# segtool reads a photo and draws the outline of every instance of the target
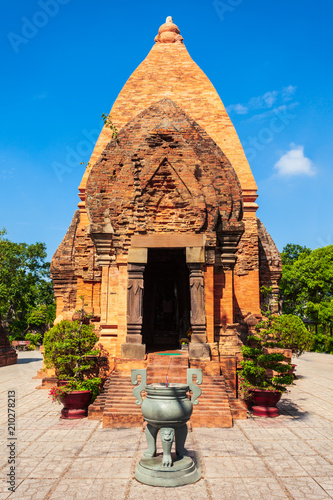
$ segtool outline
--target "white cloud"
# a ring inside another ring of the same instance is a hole
[[[293,96],[295,92],[297,87],[290,85],[288,86],[283,88],[282,91],[282,96],[284,100],[285,101],[286,101],[290,100]]]
[[[270,91],[261,96],[251,98],[248,103],[248,107],[253,110],[262,109],[267,109],[271,108],[276,101],[279,93],[278,91]]]
[[[308,158],[304,156],[304,146],[295,146],[294,144],[290,144],[292,149],[283,155],[281,157],[275,165],[274,168],[278,170],[278,176],[284,176],[303,175],[312,176],[316,174],[315,169],[312,161]]]
[[[290,85],[286,87],[283,87],[282,90],[277,90],[269,91],[262,95],[261,96],[253,97],[245,104],[240,103],[232,104],[227,107],[227,112],[230,113],[234,112],[239,115],[247,114],[252,111],[254,112],[258,110],[268,110],[272,109],[275,104],[278,107],[280,107],[286,102],[290,100],[293,96],[297,88],[291,85]]]
[[[227,112],[229,113],[233,111],[237,114],[243,115],[241,114],[247,114],[249,110],[248,109],[247,107],[239,103],[240,104],[231,105],[227,107]]]
[[[262,121],[273,116],[275,116],[279,113],[282,113],[292,109],[299,105],[299,103],[298,102],[294,102],[289,104],[284,104],[280,106],[275,107],[269,110],[262,113],[253,115],[252,117],[248,119],[249,122],[256,121]],[[290,115],[290,117],[296,117]]]

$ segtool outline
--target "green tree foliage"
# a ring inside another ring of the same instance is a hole
[[[301,254],[309,255],[311,253],[311,249],[305,246],[303,246],[296,244],[287,244],[283,249],[283,250],[281,254],[282,264],[285,265],[289,265],[294,263],[298,259]]]
[[[47,329],[54,319],[55,308],[52,283],[49,278],[49,263],[45,261],[47,255],[45,243],[28,244],[24,243],[14,243],[5,238],[6,232],[4,228],[0,233],[0,313],[5,327],[10,334],[17,338],[24,338],[24,334],[31,329]]]
[[[328,333],[332,334],[333,322],[333,245],[331,245],[311,251],[305,247],[297,245],[287,245],[283,250],[282,254],[283,264],[283,271],[280,285],[280,289],[283,301],[283,312],[290,314],[295,314],[304,319],[308,319],[315,327],[315,332]]]
[[[264,333],[266,340],[266,346],[270,346],[271,341],[271,347],[280,347],[288,349],[291,349],[294,355],[299,356],[305,351],[310,350],[313,342],[313,335],[308,331],[300,317],[291,314],[285,315],[284,314],[280,316],[269,315],[261,322],[257,326],[259,331]]]

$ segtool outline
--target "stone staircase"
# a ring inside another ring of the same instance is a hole
[[[102,391],[93,404],[89,408],[88,419],[103,419],[103,428],[126,427],[137,427],[142,425],[143,419],[140,406],[136,406],[132,391],[134,387],[131,383],[131,371],[117,371],[117,367],[106,382]],[[226,383],[223,375],[209,375],[203,374],[202,392],[198,405],[194,407],[190,422],[193,427],[232,427],[234,419],[246,419],[246,410],[240,401],[236,399]],[[167,378],[169,383],[186,383],[187,371],[189,364],[188,352],[181,352],[178,356],[155,353],[148,355],[147,384],[166,382]]]
[[[131,372],[120,372],[114,371],[110,376],[104,385],[103,389],[93,404],[89,406],[88,413],[88,419],[101,419],[103,422],[103,428],[112,428],[123,427],[121,428],[140,427],[143,423],[143,418],[140,406],[135,405],[135,399],[132,393],[134,387],[131,382]]]
[[[185,350],[184,352],[176,352],[180,355],[168,355],[168,352],[148,354],[147,382],[148,384],[166,382],[168,376],[168,383],[181,383],[185,384],[187,379],[187,370],[189,367],[189,359],[188,354]]]
[[[202,393],[199,399],[199,405],[194,406],[191,418],[191,423],[193,427],[232,427],[233,423],[228,396],[226,392],[226,385],[223,376],[206,376],[203,377],[203,382],[200,387],[202,389]]]

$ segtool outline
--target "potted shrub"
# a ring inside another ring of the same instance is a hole
[[[298,357],[305,351],[311,349],[313,338],[312,334],[308,331],[300,317],[290,314],[285,314],[285,315],[269,317],[268,320],[270,323],[269,328],[269,332],[272,338],[282,344],[284,348],[291,349],[294,355]]]
[[[300,317],[291,314],[279,315],[281,316],[268,315],[262,322],[258,324],[256,328],[263,331],[266,337],[270,339],[274,343],[278,343],[282,348],[291,350],[294,356],[299,357],[305,350],[310,350],[313,342],[313,335],[308,331]],[[290,374],[293,374],[296,364],[292,364],[291,367]]]
[[[50,395],[53,400],[63,403],[64,407],[61,413],[63,418],[81,418],[86,415],[88,405],[97,396],[101,383],[101,379],[94,376],[93,371],[95,367],[95,358],[101,351],[94,348],[98,338],[94,331],[93,325],[84,325],[82,321],[62,321],[56,325],[44,335],[45,362],[46,368],[55,368],[56,375],[60,381],[67,381],[59,386],[51,388]]]
[[[288,373],[291,367],[286,361],[284,354],[277,352],[267,353],[267,348],[273,347],[284,347],[277,342],[273,342],[265,335],[265,331],[259,334],[248,337],[249,346],[242,346],[243,361],[241,363],[242,368],[239,374],[239,378],[240,394],[247,403],[253,403],[253,412],[255,416],[262,416],[273,417],[278,416],[278,409],[275,407],[286,387],[293,382],[293,376]]]
[[[83,418],[87,416],[87,409],[89,405],[98,395],[101,383],[101,379],[94,377],[96,378],[87,379],[80,382],[79,380],[72,379],[50,389],[49,395],[52,399],[52,403],[56,401],[63,404],[63,407],[61,411],[61,417],[72,419]]]

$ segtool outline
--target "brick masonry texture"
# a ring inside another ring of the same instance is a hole
[[[225,156],[203,129],[192,120],[176,105],[167,98],[149,107],[128,123],[118,134],[118,141],[112,140],[104,151],[100,159],[92,169],[88,179],[86,193],[86,208],[91,221],[90,234],[108,232],[111,223],[113,233],[112,237],[113,247],[124,252],[130,246],[130,238],[134,233],[169,232],[205,232],[208,246],[216,247],[216,230],[243,232],[243,226],[240,221],[243,212],[241,188],[234,170]]]
[[[89,301],[87,311],[90,313],[95,301],[95,313],[99,307],[100,295],[97,291],[94,298],[93,287],[98,287],[101,280],[101,269],[95,265],[95,248],[91,239],[87,234],[86,229],[87,224],[78,209],[74,215],[70,226],[62,242],[53,256],[51,264],[51,277],[53,281],[55,297],[57,298],[57,315],[58,319],[66,319],[71,320],[74,310],[80,307],[80,300],[77,299],[82,295]]]
[[[133,236],[142,235],[205,235],[206,265],[204,270],[206,291],[205,301],[207,332],[207,341],[212,345],[230,338],[228,350],[239,351],[239,342],[233,324],[251,315],[258,315],[264,303],[260,298],[260,286],[272,287],[273,291],[270,299],[276,309],[278,302],[278,284],[281,272],[281,260],[273,241],[256,215],[256,184],[236,132],[213,85],[188,54],[178,27],[169,22],[161,27],[154,46],[146,58],[127,81],[112,108],[110,118],[119,130],[116,141],[111,138],[112,132],[108,126],[104,127],[97,142],[79,188],[80,202],[69,229],[52,260],[51,271],[57,302],[57,321],[72,318],[74,311],[81,306],[80,296],[84,295],[85,309],[93,315],[93,320],[100,328],[101,340],[111,357],[120,356],[120,344],[125,342],[127,329],[127,255]]]
[[[281,278],[282,268],[282,263],[280,254],[274,242],[261,221],[257,219],[259,242],[260,281],[260,287],[264,286],[273,289],[269,297],[265,298],[264,294],[261,294],[261,308],[263,309],[269,305],[272,312],[277,313],[279,310],[279,283]]]
[[[184,44],[170,43],[156,43],[151,50],[146,58],[133,73],[124,86],[113,106],[110,113],[113,123],[120,129],[139,113],[154,103],[164,98],[169,98],[177,104],[212,137],[233,165],[239,178],[243,191],[255,192],[257,188],[251,170],[236,132],[220,98],[212,83],[190,56]],[[104,127],[98,140],[90,161],[91,166],[97,161],[110,140],[112,133],[108,127]],[[89,171],[84,176],[80,187],[84,189]]]

